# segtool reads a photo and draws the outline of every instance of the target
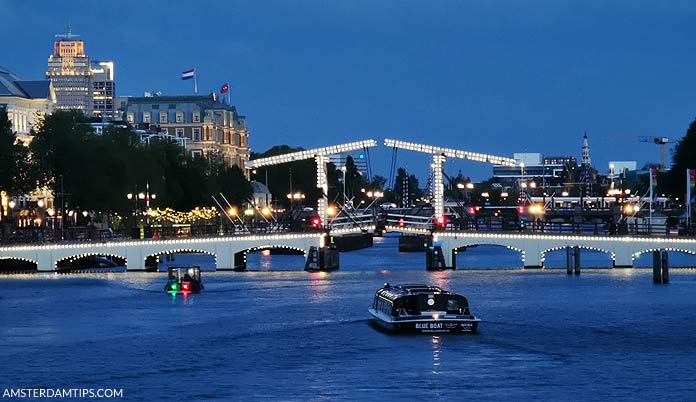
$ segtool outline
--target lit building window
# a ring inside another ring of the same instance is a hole
[[[151,123],[151,116],[150,112],[144,112],[143,115],[143,123]]]
[[[179,123],[183,123],[184,121],[184,113],[180,111],[177,111],[176,114],[176,122]]]
[[[192,140],[195,141],[200,141],[201,139],[201,129],[198,127],[192,129]]]
[[[193,112],[193,122],[200,122],[200,112]]]
[[[167,123],[167,112],[160,112],[159,115],[159,122],[162,123]]]

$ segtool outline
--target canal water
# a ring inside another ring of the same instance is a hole
[[[580,276],[567,276],[564,269],[522,270],[520,257],[494,248],[472,248],[458,258],[462,265],[457,271],[425,272],[423,253],[397,253],[395,238],[382,238],[372,248],[341,254],[342,270],[330,273],[303,273],[301,256],[255,254],[249,258],[250,273],[204,272],[205,291],[198,295],[172,297],[163,292],[165,273],[117,273],[66,275],[42,274],[0,277],[0,392],[7,388],[121,388],[127,401],[269,401],[564,400],[587,401],[626,400],[675,401],[696,400],[696,269],[672,269],[669,285],[653,285],[651,269],[585,269]],[[432,283],[468,296],[472,311],[483,319],[477,335],[401,336],[382,333],[369,326],[367,309],[376,290],[384,283]],[[201,256],[178,256],[172,264],[192,263]],[[587,256],[586,264],[602,266],[605,256]]]

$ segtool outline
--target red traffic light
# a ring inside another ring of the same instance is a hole
[[[525,209],[524,206],[518,206],[518,210],[519,214],[524,214],[525,210],[524,212]]]

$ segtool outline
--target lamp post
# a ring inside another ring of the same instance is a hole
[[[343,175],[343,200],[344,200],[343,204],[345,205],[347,199],[346,194],[346,175],[347,169],[345,165],[341,168]]]
[[[139,192],[141,193],[130,193],[126,194],[127,199],[134,201],[134,207],[132,215],[134,221],[132,222],[131,227],[132,233],[132,237],[135,238],[134,231],[136,227],[140,228],[140,216],[139,218],[140,213],[138,207],[138,200],[145,200],[146,196],[145,193]],[[140,238],[139,234],[136,238]]]
[[[55,224],[55,211],[53,208],[49,208],[47,211],[47,213],[49,216],[51,220],[51,235],[54,240],[55,240],[56,229]]]
[[[10,236],[14,230],[14,208],[16,204],[14,200],[10,200],[8,204],[9,210],[9,214],[10,232]]]

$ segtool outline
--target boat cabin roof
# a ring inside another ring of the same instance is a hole
[[[187,267],[168,267],[168,275],[169,279],[183,280],[187,274],[192,280],[200,280],[200,266],[189,266]]]
[[[387,283],[384,287],[377,291],[377,296],[381,296],[389,300],[395,300],[402,297],[426,294],[427,295],[441,294],[448,295],[455,295],[455,294],[444,290],[439,287],[425,284],[409,284],[391,285]]]

